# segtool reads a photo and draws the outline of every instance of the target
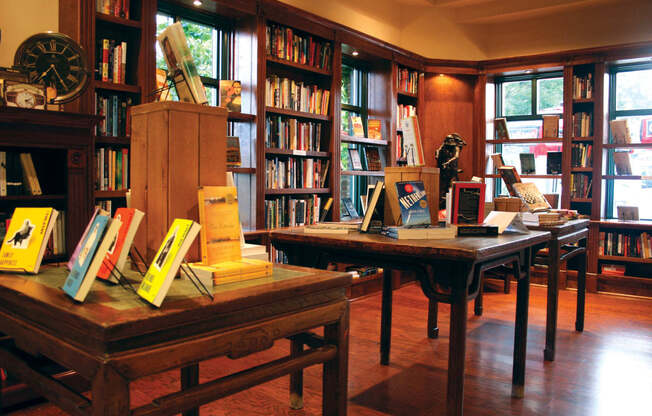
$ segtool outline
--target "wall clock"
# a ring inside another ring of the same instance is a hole
[[[49,88],[48,94],[49,102],[55,104],[60,104],[72,101],[82,93],[88,84],[89,80],[86,54],[82,47],[70,37],[61,33],[48,32],[33,35],[24,41],[17,49],[14,60],[14,66],[28,74],[29,83],[42,83]]]

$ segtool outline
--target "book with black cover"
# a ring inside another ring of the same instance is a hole
[[[561,174],[562,152],[547,152],[547,174]]]
[[[536,171],[534,153],[521,153],[519,154],[521,165],[521,174],[534,174]]]
[[[379,148],[372,146],[365,146],[363,150],[364,157],[366,170],[373,171],[379,171],[383,169],[380,157]]]
[[[428,202],[426,196],[425,186],[422,181],[404,181],[395,183],[397,191],[398,200],[403,226],[426,226],[431,224]]]

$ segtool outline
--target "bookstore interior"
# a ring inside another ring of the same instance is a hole
[[[35,21],[24,27],[3,20],[18,14],[19,6],[0,6],[0,139],[0,414],[18,415],[294,415],[491,415],[649,414],[652,364],[652,36],[645,18],[652,7],[647,1],[575,0],[562,4],[479,1],[382,0],[373,13],[367,3],[242,0],[28,0]],[[611,28],[592,39],[573,20],[580,17],[613,24],[613,17],[630,18],[628,30]],[[445,46],[443,29],[430,29],[443,21],[457,40]],[[544,39],[560,18],[569,31]]]

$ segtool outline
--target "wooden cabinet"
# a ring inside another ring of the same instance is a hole
[[[31,153],[43,195],[29,195],[24,191],[17,195],[7,196],[0,196],[0,210],[10,217],[16,206],[43,207],[52,207],[63,212],[65,235],[65,253],[55,258],[47,255],[43,261],[67,259],[77,243],[90,217],[93,205],[92,161],[93,137],[92,129],[97,121],[97,117],[70,113],[0,107],[0,151],[11,153]]]

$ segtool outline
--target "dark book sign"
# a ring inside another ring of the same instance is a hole
[[[453,196],[452,219],[452,224],[475,224],[482,223],[484,219],[484,210],[485,184],[477,182],[453,182],[452,187]]]
[[[429,208],[424,185],[422,181],[408,181],[404,182],[395,182],[403,226],[425,226],[431,224]]]
[[[383,169],[381,162],[379,150],[377,147],[365,147],[364,152],[366,163],[367,170],[372,171],[379,171]]]
[[[547,152],[547,174],[561,174],[562,152]]]
[[[519,154],[521,165],[521,174],[534,174],[536,171],[534,153],[521,153]]]
[[[513,196],[517,196],[513,188],[513,184],[522,182],[521,181],[520,177],[514,166],[504,166],[498,169],[498,170],[507,188],[510,195]]]

